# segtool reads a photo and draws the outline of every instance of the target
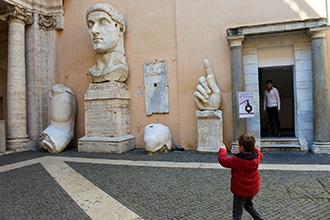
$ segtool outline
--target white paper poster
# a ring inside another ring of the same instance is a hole
[[[239,107],[239,118],[250,118],[254,117],[254,107],[253,96],[253,92],[240,92],[238,93]]]

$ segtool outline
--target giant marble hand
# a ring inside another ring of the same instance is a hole
[[[208,60],[206,58],[204,61],[204,65],[206,72],[207,75],[206,80],[204,76],[203,76],[199,78],[199,84],[196,88],[196,90],[194,93],[194,97],[196,104],[200,111],[201,110],[215,110],[219,109],[221,101],[221,93],[219,88],[216,83],[214,74],[210,64]]]

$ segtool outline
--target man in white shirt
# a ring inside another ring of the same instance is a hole
[[[267,80],[266,82],[266,86],[267,88],[264,93],[264,107],[263,105],[264,112],[267,112],[268,120],[270,125],[271,131],[272,136],[276,136],[280,137],[281,135],[281,126],[279,118],[280,106],[280,97],[278,89],[274,88],[272,80]]]

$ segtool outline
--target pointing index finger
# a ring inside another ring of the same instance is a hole
[[[208,59],[205,59],[204,61],[204,65],[207,75],[207,79],[206,77],[207,83],[209,86],[212,92],[216,94],[220,94],[220,91],[216,83],[215,76],[211,67],[210,63]]]
[[[204,61],[204,65],[207,75],[207,76],[211,75],[215,75],[213,73],[213,71],[211,67],[210,63],[208,59],[205,59]]]

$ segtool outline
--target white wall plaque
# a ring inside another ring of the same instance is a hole
[[[156,60],[151,62],[145,62],[144,67],[144,72],[145,92],[146,114],[151,115],[154,113],[169,113],[168,94],[168,86],[167,71],[166,64],[165,60],[160,61]]]

